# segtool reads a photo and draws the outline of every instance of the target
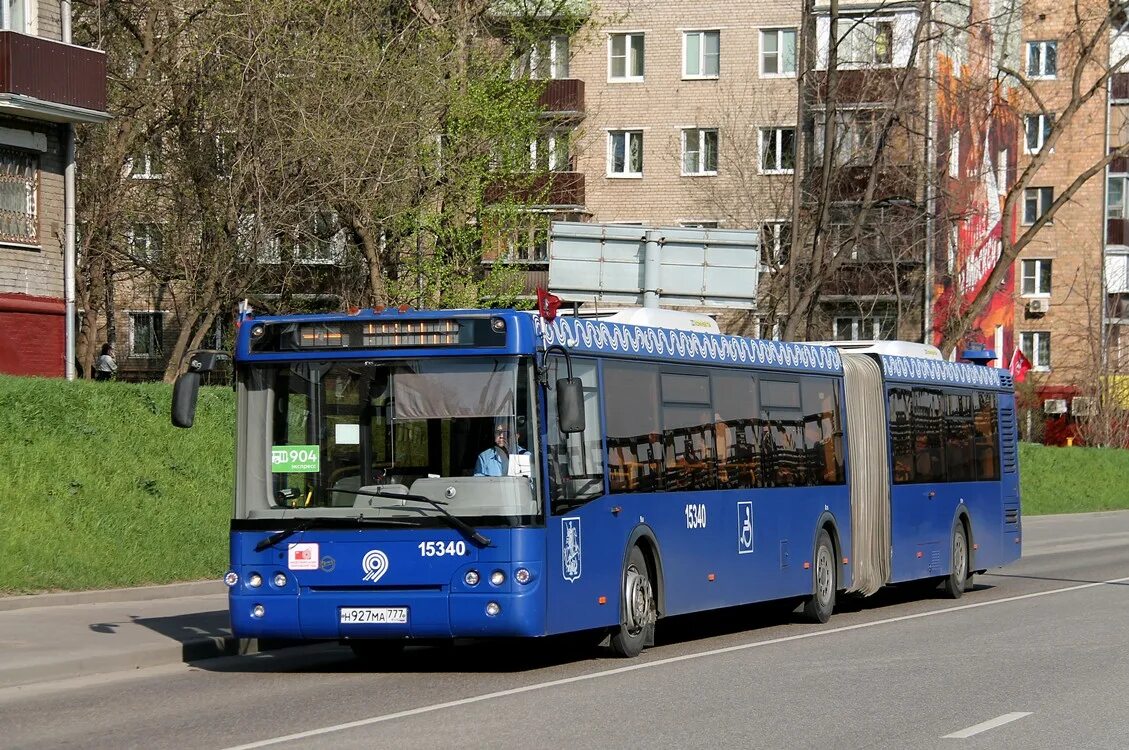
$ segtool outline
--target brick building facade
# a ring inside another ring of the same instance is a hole
[[[24,375],[59,376],[65,375],[64,224],[64,179],[67,157],[67,125],[105,120],[106,83],[104,54],[63,42],[64,24],[58,1],[32,0],[26,3],[5,3],[0,32],[0,191],[4,195],[0,207],[0,372]]]

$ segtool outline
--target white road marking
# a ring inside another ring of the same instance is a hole
[[[1032,712],[1012,712],[953,733],[944,736],[943,738],[964,739],[972,736],[1018,720],[1027,716],[1032,715]]]
[[[755,648],[852,631],[888,624],[902,622],[938,615],[1019,601],[1102,586],[1129,582],[1129,577],[1126,577],[974,603],[823,630],[726,647],[672,657],[509,689],[421,707],[291,734],[231,747],[224,750],[249,750],[342,731],[520,694],[653,668],[695,659],[743,651]]]

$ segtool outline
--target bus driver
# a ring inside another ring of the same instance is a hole
[[[509,459],[508,440],[510,432],[508,424],[504,422],[496,422],[494,432],[494,444],[478,455],[474,470],[474,476],[507,476],[509,472]],[[528,454],[527,450],[517,444],[514,455]]]

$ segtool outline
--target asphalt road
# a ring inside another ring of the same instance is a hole
[[[922,591],[886,590],[869,599],[843,602],[828,625],[806,625],[793,615],[761,606],[662,622],[658,645],[633,661],[564,652],[558,645],[530,651],[506,644],[415,650],[385,667],[365,667],[336,645],[294,653],[235,658],[0,691],[0,748],[198,747],[359,748],[618,748],[1124,748],[1129,736],[1129,512],[1025,519],[1025,558],[1009,568],[977,578],[977,589],[955,603]]]

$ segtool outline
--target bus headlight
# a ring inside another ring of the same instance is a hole
[[[477,571],[472,569],[467,571],[464,577],[464,582],[469,586],[476,586],[480,581],[480,575]]]
[[[505,581],[505,575],[503,571],[499,570],[496,570],[491,573],[490,579],[490,583],[495,586],[501,586]]]
[[[523,585],[527,584],[532,580],[532,576],[529,570],[525,568],[519,568],[515,570],[514,578],[518,583]]]
[[[281,572],[275,574],[273,581],[275,587],[282,588],[287,584],[287,578],[285,574]]]
[[[498,615],[501,610],[500,605],[496,602],[489,602],[486,606],[485,610],[487,615],[493,617]]]
[[[229,587],[233,587],[237,585],[239,578],[238,574],[234,571],[228,571],[225,575],[223,580],[225,584]]]
[[[257,618],[262,618],[265,614],[265,607],[261,604],[257,604],[253,606],[251,611],[252,617]]]
[[[261,586],[263,582],[262,576],[257,573],[251,573],[247,581],[248,586],[255,588],[257,588]]]

